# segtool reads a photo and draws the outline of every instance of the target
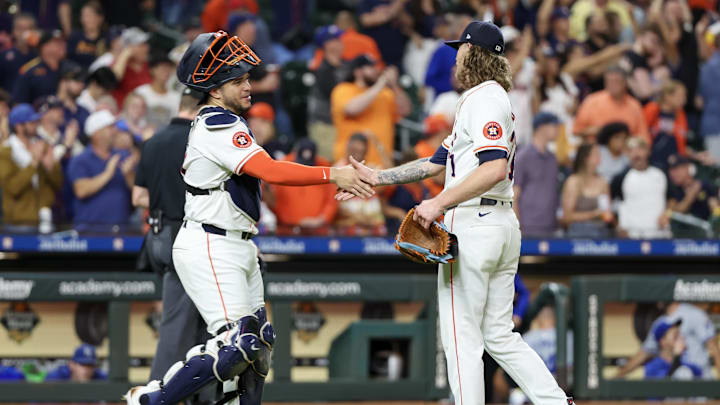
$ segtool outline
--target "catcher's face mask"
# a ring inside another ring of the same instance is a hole
[[[208,80],[222,69],[242,66],[243,61],[252,67],[259,65],[261,60],[250,48],[246,43],[236,36],[229,36],[225,31],[219,31],[214,34],[215,38],[200,59],[196,66],[191,78],[193,84],[199,84]]]

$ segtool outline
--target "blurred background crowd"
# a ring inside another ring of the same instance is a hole
[[[376,167],[387,167],[430,155],[452,131],[456,103],[462,91],[454,79],[455,50],[442,44],[444,40],[456,39],[470,20],[486,20],[501,25],[514,80],[511,93],[519,150],[515,177],[516,208],[526,237],[711,237],[720,227],[720,21],[717,0],[211,0],[183,0],[0,0],[0,185],[3,227],[12,232],[48,232],[64,230],[130,232],[143,229],[146,213],[132,207],[131,190],[142,144],[179,114],[183,89],[174,73],[186,46],[201,32],[224,30],[241,38],[264,60],[250,75],[254,105],[246,114],[252,133],[274,158],[319,165],[345,165],[350,155]],[[281,234],[392,235],[408,209],[443,190],[443,178],[432,178],[419,183],[381,188],[373,199],[335,202],[333,185],[306,187],[265,186],[260,232]]]

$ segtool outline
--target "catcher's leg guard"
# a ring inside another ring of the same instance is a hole
[[[261,403],[265,379],[269,370],[270,364],[271,352],[275,339],[275,334],[272,326],[267,320],[267,315],[264,307],[256,311],[254,315],[258,318],[260,327],[259,332],[259,336],[262,346],[257,358],[246,370],[233,380],[224,381],[223,388],[224,398],[215,405],[260,405]]]
[[[165,375],[162,381],[153,381],[146,386],[132,388],[126,396],[127,403],[133,405],[162,405],[173,404],[181,401],[215,380],[222,381],[231,380],[246,369],[258,358],[260,351],[264,345],[258,337],[259,329],[258,318],[254,315],[243,318],[228,332],[211,339],[204,345],[196,346],[189,351],[184,362],[179,362],[172,366]]]

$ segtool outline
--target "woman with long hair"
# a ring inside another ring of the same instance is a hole
[[[586,238],[605,238],[611,236],[607,224],[612,221],[613,215],[610,209],[610,196],[609,183],[597,172],[601,159],[600,148],[595,144],[583,144],[578,149],[573,166],[573,173],[565,182],[562,192],[562,212],[561,223],[567,227],[567,236],[573,238],[577,237]]]

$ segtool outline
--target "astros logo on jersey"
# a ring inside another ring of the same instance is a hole
[[[247,133],[243,132],[238,132],[234,134],[233,139],[233,143],[236,147],[241,148],[245,148],[249,147],[252,143],[252,138]]]
[[[497,122],[491,121],[486,124],[483,129],[483,133],[485,137],[491,140],[496,140],[502,138],[502,128]]]

